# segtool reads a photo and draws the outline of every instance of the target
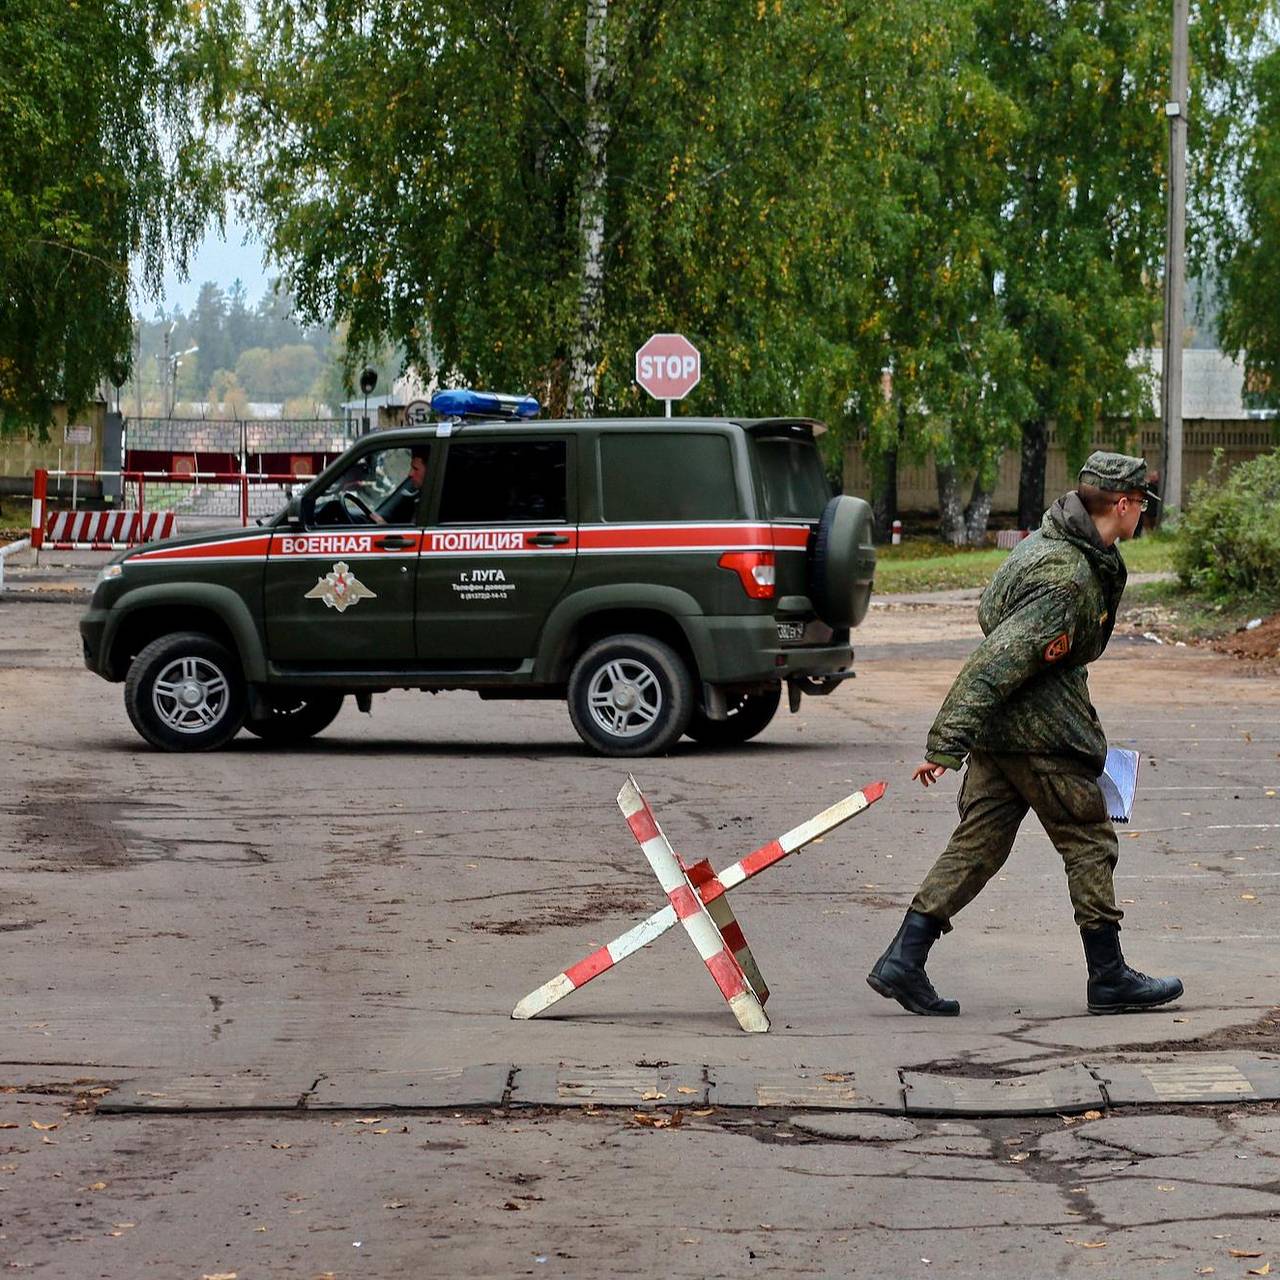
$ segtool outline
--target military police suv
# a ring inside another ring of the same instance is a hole
[[[244,727],[270,743],[300,742],[328,726],[348,693],[367,711],[373,695],[396,688],[475,690],[484,699],[565,699],[577,734],[602,755],[637,756],[666,752],[683,734],[708,745],[744,743],[769,725],[786,685],[794,712],[803,693],[828,694],[852,673],[849,634],[868,608],[875,561],[868,504],[857,498],[830,496],[815,441],[822,424],[790,418],[529,421],[536,403],[474,392],[437,395],[432,407],[451,415],[437,424],[378,432],[360,439],[264,526],[147,544],[119,555],[103,572],[81,626],[86,666],[107,680],[123,682],[127,712],[144,740],[166,750],[217,749]]]

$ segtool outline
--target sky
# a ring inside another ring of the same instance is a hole
[[[176,305],[189,314],[194,304],[200,287],[205,281],[212,281],[225,291],[238,277],[243,284],[250,304],[256,303],[267,289],[270,277],[262,262],[263,246],[248,228],[229,214],[224,238],[214,229],[210,230],[193,254],[186,280],[181,280],[172,265],[166,270],[163,282],[163,296],[160,300],[145,299],[142,308],[143,315],[152,315],[157,305],[170,313]]]

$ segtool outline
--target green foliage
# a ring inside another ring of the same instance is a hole
[[[937,0],[893,0],[872,10],[833,0],[669,5],[655,0],[617,0],[609,6],[604,309],[597,402],[609,411],[654,411],[632,380],[633,352],[653,330],[681,329],[704,350],[704,380],[687,403],[694,412],[808,412],[840,422],[852,397],[877,387],[883,344],[875,246],[894,235],[893,154],[917,144],[920,99],[941,76],[952,7]],[[512,0],[488,7],[457,0],[371,0],[358,6],[337,0],[320,11],[300,0],[265,0],[253,45],[241,139],[244,184],[262,228],[308,316],[346,321],[354,349],[392,339],[421,370],[455,380],[539,391],[554,411],[563,405],[565,366],[578,322],[578,196],[584,177],[583,0]]]
[[[1243,596],[1280,594],[1280,449],[1234,467],[1225,476],[1220,453],[1209,477],[1195,486],[1179,527],[1175,553],[1175,565],[1183,584],[1214,599],[1226,601]]]
[[[876,591],[885,594],[985,587],[1009,553],[999,549],[948,548],[934,542],[908,541],[897,547],[882,547],[877,550]],[[1123,543],[1121,552],[1130,573],[1167,572],[1173,568],[1174,544],[1169,537],[1147,533],[1140,539]]]
[[[222,165],[209,140],[218,108],[229,89],[240,13],[237,0],[190,4],[172,0],[114,0],[110,4],[6,0],[0,25],[5,50],[0,63],[0,430],[49,424],[53,400],[66,399],[73,414],[117,363],[128,364],[132,333],[130,260],[138,262],[144,287],[158,292],[164,261],[169,254],[182,261],[211,214],[222,210]]]
[[[1227,299],[1219,318],[1219,337],[1224,349],[1244,358],[1248,387],[1262,405],[1280,405],[1280,176],[1280,50],[1275,50],[1257,64],[1253,80],[1257,101],[1256,113],[1241,145],[1245,157],[1238,195],[1242,213],[1241,225],[1223,239],[1223,276]]]

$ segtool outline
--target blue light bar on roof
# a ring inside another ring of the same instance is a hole
[[[476,416],[514,418],[530,418],[536,416],[540,410],[539,402],[531,395],[520,396],[464,389],[441,390],[431,397],[432,411],[443,417],[455,417]]]

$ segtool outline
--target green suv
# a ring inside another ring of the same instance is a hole
[[[330,724],[348,693],[367,711],[373,695],[396,688],[476,690],[483,699],[566,699],[574,727],[587,745],[603,755],[636,756],[666,752],[684,734],[707,745],[744,743],[769,725],[786,686],[793,712],[804,694],[827,694],[852,674],[849,634],[868,608],[875,562],[869,506],[858,498],[830,496],[815,440],[822,424],[799,419],[663,419],[547,421],[462,417],[425,426],[382,431],[363,437],[263,526],[146,544],[119,555],[104,569],[81,627],[86,667],[108,680],[124,683],[127,713],[144,740],[164,750],[217,749],[244,727],[271,743],[300,742]]]

